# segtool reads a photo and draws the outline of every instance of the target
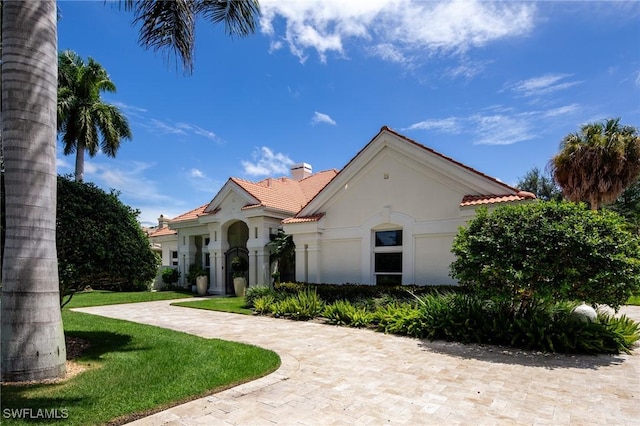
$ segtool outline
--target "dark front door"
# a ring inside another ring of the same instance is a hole
[[[243,258],[248,262],[249,258],[247,248],[237,247],[229,250],[225,253],[225,283],[225,290],[226,294],[234,294],[235,292],[233,282],[233,273],[231,265],[233,259],[237,256]]]

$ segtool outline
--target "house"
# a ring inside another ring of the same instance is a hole
[[[184,278],[190,264],[200,262],[209,272],[209,292],[213,294],[233,293],[230,263],[234,256],[244,256],[249,262],[248,285],[270,284],[269,250],[265,247],[279,228],[292,235],[296,247],[295,262],[295,280],[320,283],[403,284],[456,284],[449,275],[449,264],[455,259],[450,250],[458,228],[474,217],[476,208],[481,205],[491,208],[502,204],[530,202],[536,195],[516,189],[418,143],[385,126],[341,171],[329,170],[314,174],[307,163],[293,165],[291,177],[269,178],[256,183],[231,177],[209,203],[175,218],[162,225],[150,236],[152,242],[162,244],[163,265],[177,264]]]

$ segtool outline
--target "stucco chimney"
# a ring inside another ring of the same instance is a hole
[[[307,163],[296,163],[291,166],[291,176],[293,180],[299,181],[303,179],[312,175],[312,166]]]
[[[159,218],[158,219],[158,228],[164,228],[168,226],[169,220],[170,219],[166,218],[161,214]]]

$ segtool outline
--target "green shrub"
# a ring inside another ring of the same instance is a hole
[[[273,311],[272,305],[273,306],[276,300],[273,295],[265,295],[258,297],[254,298],[252,302],[252,306],[255,312],[263,315]]]
[[[329,305],[325,306],[322,316],[327,319],[330,324],[339,325],[344,325],[358,328],[368,326],[371,322],[373,318],[373,314],[367,311],[366,307],[362,306],[355,306],[349,302],[341,300]]]
[[[189,267],[186,277],[187,283],[192,285],[196,284],[196,281],[197,277],[202,276],[208,276],[207,270],[203,268],[200,264],[194,263],[195,264],[190,264]]]
[[[91,183],[77,182],[66,177],[59,176],[57,182],[58,200],[56,214],[56,239],[61,297],[68,296],[88,286],[92,288],[116,291],[147,291],[156,276],[159,258],[151,249],[147,235],[143,232],[137,219],[139,212],[121,202],[118,193],[114,191],[108,193]]]
[[[276,295],[275,290],[267,286],[259,285],[258,286],[254,286],[247,289],[245,293],[246,302],[246,306],[250,308],[254,307],[255,300],[267,296],[271,296],[275,301]]]
[[[438,296],[430,295],[421,297],[417,315],[412,311],[408,317],[412,320],[396,321],[396,328],[400,323],[402,334],[434,340],[439,339],[469,343],[495,344],[541,351],[567,353],[585,353],[589,354],[629,352],[634,343],[640,338],[640,325],[624,317],[618,318],[599,313],[597,322],[578,322],[572,314],[573,309],[578,305],[574,302],[556,302],[540,299],[526,301],[514,306],[511,301],[504,300],[496,301],[485,300],[469,295],[450,294]]]
[[[277,316],[282,316],[297,320],[306,320],[314,318],[320,315],[324,308],[324,302],[320,299],[315,291],[307,289],[308,290],[301,291],[295,296],[291,296],[272,304],[272,313]]]
[[[379,308],[373,313],[372,323],[377,324],[377,328],[380,332],[402,335],[407,335],[415,337],[423,337],[419,334],[415,335],[415,330],[419,322],[420,312],[414,304],[405,302],[401,303],[400,302],[393,304],[389,304]]]
[[[332,303],[341,300],[346,300],[352,302],[361,302],[365,300],[380,298],[391,298],[394,300],[412,300],[411,293],[419,295],[448,291],[456,292],[465,291],[461,287],[448,285],[433,286],[429,285],[423,286],[412,285],[394,286],[383,286],[356,284],[324,284],[302,283],[279,283],[274,286],[275,290],[280,294],[288,296],[292,296],[305,289],[313,289],[327,303]]]
[[[170,268],[167,267],[162,270],[162,280],[167,286],[171,286],[172,285],[178,281],[180,276],[180,273],[178,269]]]
[[[611,211],[588,211],[585,206],[572,203],[540,202],[531,204],[500,207],[490,214],[486,209],[479,209],[476,218],[469,222],[468,227],[460,229],[455,239],[452,251],[458,257],[451,265],[451,275],[481,298],[506,298],[514,303],[531,298],[563,300],[580,300],[593,304],[607,304],[617,310],[630,296],[640,290],[640,238],[626,231],[624,219]]]

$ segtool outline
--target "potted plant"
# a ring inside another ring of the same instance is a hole
[[[189,272],[187,274],[187,278],[188,284],[192,285],[192,291],[196,290],[198,295],[202,296],[206,295],[208,285],[208,281],[207,272],[201,265],[195,264],[191,264],[189,268]]]
[[[231,266],[234,285],[234,289],[236,296],[240,297],[243,296],[246,288],[246,272],[248,269],[248,263],[246,259],[239,256],[237,256],[232,259]]]

